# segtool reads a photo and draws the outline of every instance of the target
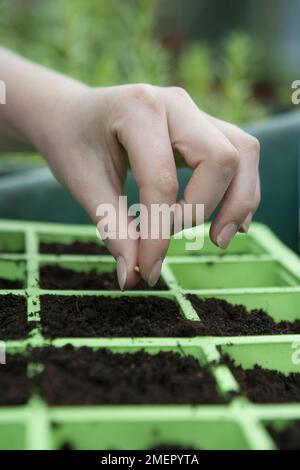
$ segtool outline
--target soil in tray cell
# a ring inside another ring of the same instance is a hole
[[[300,374],[292,373],[288,375],[284,375],[283,373],[273,370],[264,369],[257,365],[256,365],[251,369],[243,369],[242,367],[238,366],[226,355],[223,359],[225,364],[227,364],[240,386],[241,392],[244,395],[251,401],[255,403],[291,403],[300,402]]]
[[[224,399],[218,394],[215,381],[207,367],[202,367],[194,357],[171,352],[161,352],[155,355],[150,355],[143,351],[139,351],[135,353],[114,353],[106,349],[94,350],[84,347],[75,350],[72,346],[68,345],[62,348],[48,348],[34,351],[34,360],[44,364],[44,370],[33,378],[35,385],[42,397],[51,405],[124,404],[199,404],[224,403]]]
[[[0,289],[22,289],[24,286],[22,281],[18,280],[12,280],[1,278],[0,279]]]
[[[194,295],[187,296],[200,318],[203,325],[202,336],[218,336],[222,337],[231,336],[244,336],[267,335],[296,334],[300,332],[300,319],[293,322],[282,321],[277,324],[265,311],[258,309],[250,312],[242,305],[233,305],[224,300],[212,298],[206,299],[202,299]]]
[[[300,421],[296,421],[288,425],[282,429],[277,429],[271,425],[267,427],[270,434],[279,450],[300,450]]]
[[[66,244],[57,242],[40,242],[40,254],[71,255],[110,255],[110,253],[105,246],[98,244],[94,242],[87,242],[75,241],[70,244]]]
[[[18,354],[6,355],[6,364],[0,364],[0,382],[1,386],[0,399],[0,406],[11,406],[24,404],[28,401],[30,393],[30,383],[27,377],[27,362],[25,358]]]
[[[0,340],[8,340],[21,339],[26,338],[34,325],[34,322],[27,322],[27,310],[26,301],[24,297],[11,295],[4,295],[0,297]]]
[[[80,272],[55,265],[47,265],[40,268],[40,285],[42,289],[71,290],[120,290],[119,284],[118,284],[116,272],[110,272],[100,273],[95,270],[84,272]],[[154,288],[150,288],[148,284],[145,281],[141,280],[133,290],[143,290],[147,291],[154,290],[159,291],[164,290],[168,290],[168,288],[161,278]]]
[[[145,297],[125,297],[85,296],[87,297],[46,295],[41,297],[41,322],[43,335],[50,338],[59,337],[194,337],[199,335],[201,331],[201,322],[187,320],[182,317],[179,306],[175,301],[166,298],[153,296]]]

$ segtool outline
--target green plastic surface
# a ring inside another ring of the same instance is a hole
[[[204,297],[221,297],[232,303],[243,303],[249,309],[264,308],[276,321],[300,319],[300,263],[298,257],[287,248],[265,227],[255,223],[247,236],[239,234],[225,253],[215,247],[209,240],[206,226],[204,248],[198,253],[185,252],[185,240],[173,240],[162,270],[162,276],[167,286],[168,291],[138,292],[100,291],[47,291],[39,288],[39,267],[51,263],[78,270],[96,268],[99,272],[115,270],[115,261],[111,256],[47,255],[39,253],[39,241],[70,243],[74,240],[96,241],[95,227],[2,221],[0,225],[0,277],[24,280],[24,290],[0,290],[0,297],[12,293],[26,297],[28,309],[28,321],[38,321],[33,334],[25,341],[6,341],[7,353],[24,352],[27,346],[42,347],[51,343],[42,336],[39,323],[40,296],[44,294],[114,296],[138,296],[153,295],[171,298],[178,302],[183,316],[193,321],[201,321],[185,295],[191,293]],[[27,406],[0,407],[0,449],[57,449],[67,442],[77,449],[149,449],[164,443],[202,449],[275,449],[275,445],[268,433],[265,424],[300,419],[300,404],[270,405],[251,404],[244,396],[237,396],[227,405],[188,406],[184,405],[152,406],[154,405],[50,407],[38,396],[32,396]],[[85,345],[94,348],[106,347],[116,352],[133,352],[143,348],[152,354],[162,351],[176,351],[182,354],[192,354],[201,363],[208,364],[216,380],[219,393],[223,395],[240,388],[227,367],[218,363],[221,349],[246,369],[256,364],[287,373],[300,371],[300,366],[292,358],[300,344],[300,334],[283,336],[179,338],[64,338],[53,340],[51,344],[59,348],[68,343],[78,347]]]

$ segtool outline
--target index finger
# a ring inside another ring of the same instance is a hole
[[[170,208],[175,204],[178,191],[178,185],[176,173],[176,167],[168,131],[167,119],[158,103],[156,107],[152,101],[151,106],[145,106],[135,113],[134,120],[126,120],[126,130],[119,132],[118,137],[127,152],[131,168],[139,188],[141,208],[140,219],[139,266],[141,275],[152,288],[159,279],[162,263],[169,245],[172,226],[172,212],[163,214],[161,218],[156,217],[163,205]]]

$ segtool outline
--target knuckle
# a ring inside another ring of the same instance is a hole
[[[236,169],[239,165],[240,160],[240,156],[238,151],[235,147],[231,146],[229,146],[224,152],[224,165],[231,168]]]
[[[155,89],[156,88],[151,85],[145,84],[138,84],[132,86],[132,95],[134,99],[140,103],[140,104],[149,108],[157,109],[159,106],[159,101],[157,93]]]
[[[215,161],[221,166],[225,169],[227,169],[231,171],[235,171],[238,168],[240,160],[240,156],[238,151],[234,146],[228,145],[227,146],[223,146],[221,151],[219,151],[215,158]]]
[[[244,200],[240,200],[238,206],[239,206],[239,210],[245,217],[250,213],[251,213],[255,212],[256,208],[256,206],[255,201]]]
[[[189,95],[187,91],[183,88],[178,86],[172,86],[174,87],[170,87],[170,89],[174,94],[183,98],[185,98],[189,97]]]
[[[163,171],[158,177],[156,180],[155,185],[158,190],[162,193],[168,196],[176,196],[178,192],[179,188],[179,185],[176,177],[172,172],[168,171]]]
[[[246,151],[254,157],[258,159],[260,154],[260,144],[259,140],[256,137],[249,135],[248,134],[244,140],[243,148],[244,147]]]

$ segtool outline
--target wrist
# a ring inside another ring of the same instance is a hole
[[[6,83],[6,105],[1,105],[0,114],[0,129],[4,129],[2,142],[10,149],[24,148],[22,149],[34,148],[42,152],[48,139],[49,134],[55,133],[55,129],[59,129],[59,125],[64,111],[82,90],[86,88],[83,84],[24,59],[4,49],[0,49],[0,79]]]
[[[41,153],[47,155],[49,147],[60,143],[67,135],[68,124],[76,117],[75,104],[86,88],[85,85],[61,77],[56,83],[48,84],[42,93],[34,94],[31,102],[28,107],[28,120],[21,119],[20,126],[21,131],[29,143],[33,147]]]

